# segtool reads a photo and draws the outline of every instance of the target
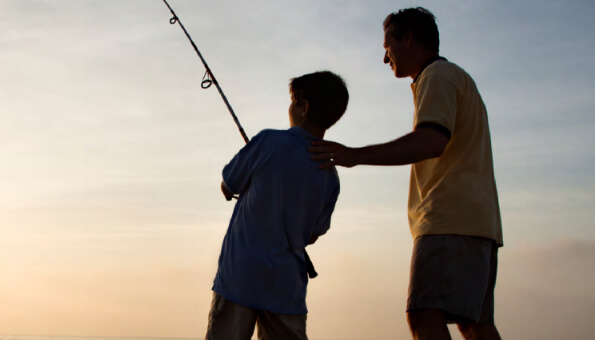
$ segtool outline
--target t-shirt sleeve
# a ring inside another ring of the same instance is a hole
[[[452,134],[454,130],[456,118],[457,102],[457,90],[454,84],[444,76],[433,74],[420,79],[417,89],[416,112],[414,124],[416,128],[421,125],[431,123],[440,125],[447,129]]]
[[[223,182],[227,189],[234,194],[238,194],[244,192],[247,188],[254,173],[265,162],[269,155],[268,155],[264,146],[264,141],[266,138],[266,133],[263,131],[257,135],[236,154],[228,164],[222,170]]]
[[[329,200],[321,212],[316,221],[316,224],[313,236],[319,236],[325,234],[329,230],[331,221],[331,217],[335,207],[338,197],[340,190],[340,185],[337,180],[336,186],[330,196]]]

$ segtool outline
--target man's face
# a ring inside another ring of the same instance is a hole
[[[384,63],[389,64],[394,73],[397,78],[402,78],[410,76],[408,52],[409,45],[406,38],[399,40],[395,38],[391,31],[391,27],[389,27],[385,30],[384,39],[384,46],[385,52],[384,59]]]

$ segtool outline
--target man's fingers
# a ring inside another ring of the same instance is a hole
[[[316,153],[311,155],[310,158],[310,159],[318,161],[327,161],[331,159],[333,157],[331,157],[329,152],[324,152],[326,153]]]
[[[338,143],[329,141],[319,140],[321,141],[311,141],[311,145],[308,149],[309,152],[314,153],[329,153],[336,149],[339,145]]]
[[[310,159],[317,161],[324,161],[325,163],[319,165],[320,169],[330,168],[336,165],[334,161],[335,161],[336,153],[341,145],[335,142],[320,140],[322,141],[312,141],[311,146],[307,149],[311,154]]]
[[[331,162],[327,162],[327,163],[322,164],[317,167],[320,169],[325,169],[333,166],[335,165]]]
[[[308,148],[308,150],[310,153],[319,154],[324,154],[324,153],[328,154],[332,152],[335,148],[336,147],[328,146],[312,146]]]
[[[314,146],[325,146],[335,145],[338,143],[334,142],[325,140],[314,140],[310,143]]]

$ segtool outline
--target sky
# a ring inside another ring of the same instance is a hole
[[[215,87],[204,91],[200,86],[204,68],[179,26],[169,24],[171,14],[162,1],[136,0],[4,0],[0,4],[0,335],[27,335],[159,337],[204,337],[218,255],[233,207],[219,192],[222,168],[244,143]],[[595,52],[595,3],[589,0],[338,1],[209,1],[169,0],[209,64],[249,137],[266,128],[288,128],[289,78],[328,68],[344,77],[351,95],[347,114],[326,133],[326,138],[354,147],[390,141],[412,130],[413,109],[410,79],[396,79],[384,59],[382,22],[389,13],[405,7],[424,6],[436,14],[441,40],[441,54],[473,75],[488,109],[505,242],[500,250],[495,321],[504,339],[590,339],[595,331],[592,316],[595,312],[595,154],[591,146],[595,144],[595,68],[591,60]],[[406,209],[410,167],[360,167],[338,169],[342,187],[329,233],[308,249],[320,275],[308,285],[308,333],[312,340],[376,340],[409,338],[405,309],[412,239],[407,224]]]

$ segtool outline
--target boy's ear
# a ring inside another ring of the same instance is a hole
[[[309,102],[306,100],[302,100],[303,104],[302,103],[303,107],[302,116],[305,117],[308,115],[309,109]]]

